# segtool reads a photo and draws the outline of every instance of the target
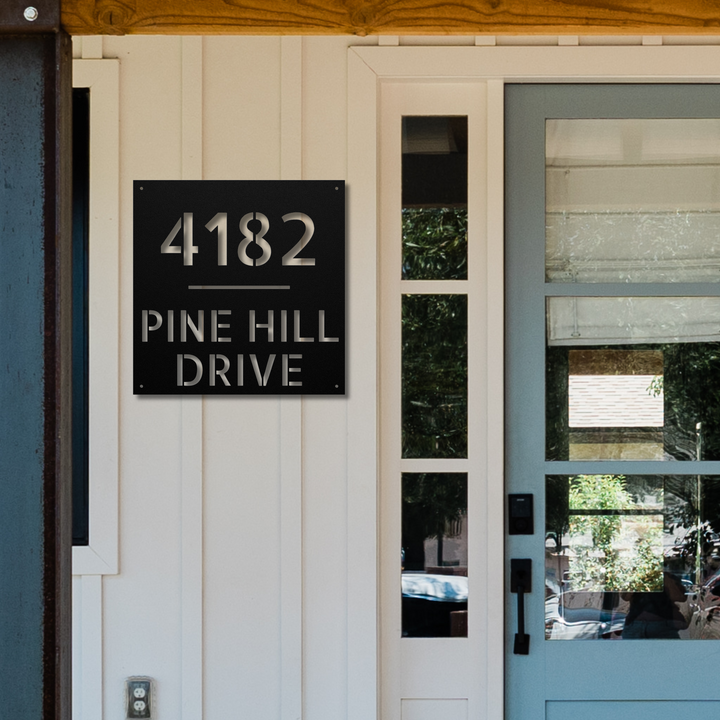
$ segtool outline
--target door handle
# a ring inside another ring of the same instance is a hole
[[[517,593],[517,609],[518,627],[515,636],[513,654],[528,655],[530,636],[525,632],[524,595],[532,591],[532,563],[531,559],[511,559],[511,593]]]

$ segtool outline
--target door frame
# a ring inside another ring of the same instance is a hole
[[[348,318],[355,342],[363,347],[362,360],[348,369],[354,387],[377,384],[379,343],[378,262],[379,123],[380,85],[387,82],[461,82],[466,79],[487,82],[487,218],[487,388],[487,447],[485,495],[487,545],[485,595],[475,592],[473,601],[482,603],[484,626],[479,634],[486,639],[487,675],[480,681],[488,689],[484,716],[491,720],[504,719],[504,664],[492,658],[504,658],[504,608],[502,603],[505,564],[502,540],[493,543],[492,538],[504,538],[505,496],[504,486],[503,389],[504,372],[503,261],[504,244],[503,145],[504,84],[508,82],[642,83],[720,83],[720,73],[708,70],[720,67],[720,46],[639,45],[635,46],[577,46],[454,46],[353,46],[348,49],[348,184],[352,210],[349,214],[349,281]],[[379,598],[378,548],[365,542],[373,528],[379,538],[378,437],[379,390],[374,397],[356,398],[349,410],[349,428],[363,436],[361,444],[368,452],[349,465],[355,469],[348,481],[348,562],[351,569],[347,611],[353,619],[348,631],[348,719],[378,716],[380,681],[378,626],[381,618]],[[374,328],[359,322],[372,302],[375,308]],[[375,283],[367,283],[367,277],[375,277]]]

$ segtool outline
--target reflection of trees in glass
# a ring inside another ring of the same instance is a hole
[[[404,565],[406,570],[425,570],[424,540],[437,537],[440,541],[448,532],[451,525],[459,521],[467,512],[467,476],[463,473],[402,473],[402,546],[405,552],[405,561]],[[438,553],[443,553],[440,543]],[[438,564],[443,562],[440,556]]]
[[[456,457],[467,457],[467,297],[463,295],[407,295],[403,297],[402,316],[402,451],[405,458]]]
[[[467,279],[467,208],[403,208],[402,214],[403,251],[402,276],[405,280],[425,279]]]
[[[579,475],[570,479],[569,496],[569,531],[572,553],[569,560],[569,576],[574,589],[591,590],[649,592],[663,590],[661,531],[663,525],[649,516],[631,516],[637,539],[622,536],[627,527],[627,515],[583,515],[572,512],[584,510],[632,510],[638,506],[628,490],[625,477],[621,475]],[[623,556],[619,549],[623,542],[632,544],[632,554]]]
[[[546,481],[546,538],[552,539],[555,544],[555,552],[560,553],[562,549],[562,541],[569,529],[569,484],[566,476],[547,476]]]
[[[546,351],[546,459],[551,460],[569,460],[569,348],[547,346]]]
[[[666,569],[696,583],[700,582],[704,566],[709,556],[718,552],[720,548],[720,538],[717,531],[720,526],[720,478],[716,476],[671,476],[666,479],[665,510],[665,529],[673,538],[673,544],[666,552]]]
[[[665,364],[663,386],[665,401],[665,449],[673,458],[689,460],[720,460],[720,343],[676,343],[662,346]]]

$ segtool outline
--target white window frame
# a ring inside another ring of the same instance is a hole
[[[119,61],[111,59],[73,60],[73,86],[90,89],[89,277],[89,545],[72,547],[72,575],[103,575],[119,573],[118,540],[119,404]]]
[[[349,715],[352,720],[377,716],[381,669],[378,665],[379,644],[376,632],[380,619],[377,547],[366,540],[379,534],[378,437],[379,388],[377,368],[380,345],[377,330],[381,309],[378,304],[379,158],[380,85],[387,82],[456,82],[468,79],[487,82],[487,343],[487,479],[486,512],[483,518],[487,529],[487,578],[493,579],[485,603],[484,651],[490,659],[483,684],[488,688],[484,718],[500,720],[504,717],[504,613],[501,584],[504,576],[503,393],[503,353],[504,331],[503,306],[503,139],[503,86],[510,82],[654,83],[720,83],[720,51],[718,46],[641,45],[635,46],[577,46],[516,46],[434,47],[422,46],[353,46],[348,50],[348,184],[353,205],[349,220],[349,323],[353,330],[353,346],[363,350],[353,353],[350,370],[351,387],[378,387],[375,398],[352,399],[349,409],[350,429],[364,427],[357,437],[354,470],[349,479],[348,504],[353,510],[348,530],[349,565],[352,569],[348,610],[353,620],[348,637],[349,669]],[[368,328],[367,307],[375,307],[375,326]],[[368,554],[376,552],[373,564]],[[481,600],[475,592],[473,601]]]

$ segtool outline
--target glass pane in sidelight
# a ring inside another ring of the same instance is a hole
[[[673,282],[720,281],[720,142],[720,119],[555,119],[546,121],[546,281],[551,282]]]
[[[468,129],[467,116],[412,116],[402,118],[402,280],[467,279],[467,161]]]
[[[404,637],[467,637],[468,567],[467,504],[467,475],[463,473],[402,473],[402,633]]]
[[[404,295],[402,299],[402,458],[467,458],[467,295],[434,294],[430,295]]]

